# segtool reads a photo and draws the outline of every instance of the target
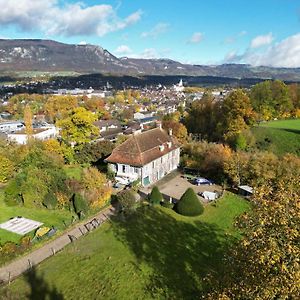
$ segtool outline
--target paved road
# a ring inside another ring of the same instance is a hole
[[[90,231],[97,227],[115,213],[115,209],[113,207],[109,207],[91,218],[86,220],[85,222],[77,225],[54,240],[46,244],[40,248],[31,252],[29,255],[23,256],[4,266],[0,268],[0,283],[6,283],[14,279],[26,271],[32,266],[34,266],[38,264],[62,249],[73,241],[79,238]]]

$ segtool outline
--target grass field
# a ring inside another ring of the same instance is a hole
[[[251,128],[256,140],[256,145],[258,149],[262,150],[271,151],[280,156],[288,153],[292,153],[300,156],[300,119],[293,120],[284,120],[274,121],[263,123],[259,126]]]
[[[143,206],[133,215],[124,219],[115,218],[111,223],[107,223],[87,236],[70,245],[62,252],[44,262],[31,272],[13,282],[7,289],[1,289],[0,293],[13,293],[17,299],[47,299],[51,294],[53,299],[197,299],[204,286],[203,277],[209,272],[217,272],[222,266],[221,259],[223,254],[239,235],[232,225],[236,216],[249,209],[249,203],[233,194],[227,193],[215,206],[207,205],[203,216],[190,218],[181,216],[166,208],[158,207],[154,208]]]
[[[71,212],[64,210],[54,211],[38,208],[40,209],[21,207],[23,206],[16,206],[10,207],[5,204],[2,190],[0,190],[0,223],[4,222],[8,220],[13,217],[20,216],[42,222],[47,226],[53,226],[59,229],[65,229],[64,222],[69,225],[72,219],[72,215]],[[11,241],[16,243],[20,240],[21,236],[2,229],[0,229],[0,245],[7,241]]]
[[[266,127],[283,129],[300,131],[300,119],[291,119],[289,120],[283,120],[271,121],[264,123],[263,123],[259,126],[263,127]]]

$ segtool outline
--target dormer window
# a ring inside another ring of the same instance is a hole
[[[167,142],[167,143],[169,150],[172,146],[172,142]]]
[[[164,150],[164,145],[160,145],[159,148],[162,153]]]

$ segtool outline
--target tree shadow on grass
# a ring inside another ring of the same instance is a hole
[[[197,221],[189,223],[177,220],[173,217],[163,212],[160,208],[144,207],[138,208],[137,212],[125,221],[115,218],[113,224],[113,229],[115,236],[131,249],[138,261],[137,270],[141,263],[145,263],[154,270],[144,291],[154,298],[177,299],[194,299],[199,298],[200,294],[207,288],[205,282],[204,277],[210,273],[218,277],[218,272],[222,267],[222,258],[234,240],[231,236],[226,236],[226,234],[215,225]]]
[[[34,300],[62,300],[64,299],[62,294],[58,292],[58,290],[54,287],[50,287],[47,282],[46,282],[42,276],[38,275],[35,268],[32,268],[31,270],[24,275],[24,277],[30,287],[30,292],[31,293],[27,294],[27,299]]]
[[[280,130],[282,130],[293,133],[298,134],[300,134],[300,130],[294,129],[280,128]]]
[[[37,274],[35,267],[32,268],[32,269],[23,275],[24,280],[26,283],[26,292],[22,290],[14,291],[16,290],[11,290],[8,284],[4,289],[0,290],[0,300],[17,300],[21,299],[40,300],[64,300],[63,295],[54,287],[50,287],[48,283],[44,280],[43,276]]]

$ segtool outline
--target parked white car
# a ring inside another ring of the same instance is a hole
[[[117,176],[115,178],[116,182],[117,182],[123,185],[128,185],[130,182],[130,180],[126,178]]]

